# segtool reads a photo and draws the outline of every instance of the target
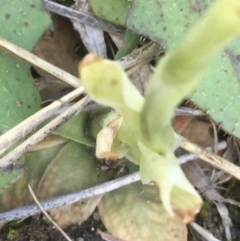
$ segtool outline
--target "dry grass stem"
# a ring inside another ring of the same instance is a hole
[[[120,64],[122,68],[128,72],[129,70],[129,74],[131,74],[135,71],[130,71],[131,68],[134,68],[134,66],[138,66],[138,68],[143,65],[149,62],[161,54],[163,51],[160,46],[151,42],[138,49],[136,49],[130,54],[124,57],[117,61],[116,62]]]
[[[193,222],[190,224],[192,228],[198,232],[205,240],[210,241],[222,241],[218,239],[213,236],[210,232],[206,230],[202,227],[196,223],[194,222]]]
[[[34,66],[46,72],[72,86],[76,88],[80,86],[80,83],[78,78],[55,66],[42,59],[31,53],[13,44],[5,39],[0,37],[0,49],[7,51]]]
[[[13,150],[2,158],[0,160],[0,168],[3,168],[10,165],[11,164],[19,158],[25,153],[30,150],[30,148],[42,140],[47,136],[59,126],[64,123],[73,116],[78,114],[81,110],[89,101],[90,100],[88,96],[83,98],[79,101],[74,104],[67,110],[54,119],[42,128],[39,130]]]
[[[54,226],[55,228],[56,226],[57,230],[59,230],[60,233],[64,236],[66,240],[71,241],[73,241],[70,238],[59,226],[48,214],[43,208],[36,197],[30,185],[28,185],[28,186],[30,193],[32,196],[36,204],[44,215],[48,218],[48,219]]]
[[[84,92],[84,91],[83,87],[80,87],[65,96],[60,99],[53,102],[53,103],[46,107],[42,109],[33,115],[29,117],[7,132],[0,136],[0,154],[2,153],[15,142],[22,138],[35,129],[37,126],[50,117],[60,110],[65,104],[73,100]]]
[[[181,147],[190,152],[195,154],[198,157],[204,161],[211,164],[212,165],[217,168],[222,170],[231,175],[239,180],[240,180],[240,167],[232,163],[213,153],[197,145],[190,142],[186,139],[182,137],[181,138],[181,144],[180,142]]]
[[[100,185],[75,193],[50,200],[41,203],[42,207],[47,211],[64,205],[69,205],[84,199],[98,195],[104,194],[113,190],[117,189],[121,187],[140,180],[140,175],[138,171],[136,173],[110,181]],[[4,213],[0,213],[0,224],[8,222],[19,219],[25,218],[29,216],[35,215],[39,213],[39,209],[33,205],[29,205],[31,206],[27,206],[9,211]],[[191,160],[199,156],[195,152],[195,155],[191,155]],[[227,143],[220,143],[218,147],[224,147]],[[207,151],[203,149],[203,151]],[[188,159],[190,158],[189,155]]]
[[[192,153],[188,153],[190,154],[186,154],[182,156],[181,155],[178,159],[178,163],[180,164],[183,164],[189,161],[191,161],[195,159],[196,157],[196,155]],[[217,148],[215,149],[219,150],[217,151],[225,149],[227,147],[227,143],[224,141],[220,142],[218,144],[211,147],[207,147],[206,150],[210,151],[215,147]]]
[[[188,107],[179,107],[181,108],[176,108],[175,113],[175,115],[188,116],[205,116],[206,114],[202,111],[197,109],[193,109]]]
[[[59,197],[49,200],[42,202],[41,205],[43,209],[47,211],[52,209],[66,205],[69,205],[88,198],[95,196],[101,195],[129,184],[136,182],[140,180],[140,176],[139,172],[137,172],[114,180],[96,186],[79,192]],[[37,205],[30,205],[24,207],[11,210],[0,214],[0,225],[14,220],[21,219],[41,213]]]
[[[122,27],[108,22],[96,17],[92,15],[92,13],[85,11],[78,11],[68,7],[59,4],[48,0],[43,0],[45,9],[49,11],[57,14],[70,19],[73,20],[77,21],[95,28],[103,30],[107,32],[110,32],[123,35],[126,29]]]
[[[71,101],[78,96],[84,92],[83,86],[78,88],[78,89],[65,96],[39,111],[16,126],[4,134],[0,138],[0,154],[7,150],[7,148],[26,135],[35,129],[38,125],[51,116],[63,106],[63,104],[67,103]],[[2,38],[0,38],[0,47],[10,52],[24,60],[29,63],[51,74],[75,87],[79,87],[79,79],[56,67],[52,65],[23,49],[13,44]],[[153,59],[156,55],[160,54],[161,51],[157,45],[151,44],[146,45],[120,60],[119,63],[123,68],[130,70],[136,65],[143,64]]]

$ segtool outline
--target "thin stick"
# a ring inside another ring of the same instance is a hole
[[[183,164],[189,161],[196,159],[196,155],[192,153],[188,153],[190,154],[186,154],[182,156],[181,155],[178,159],[178,163],[180,164]],[[217,148],[218,151],[221,150],[225,149],[227,146],[227,145],[226,141],[221,141],[223,142],[219,142],[216,146],[215,145],[213,146],[205,148],[210,151],[214,148],[214,146]]]
[[[13,44],[5,39],[0,37],[0,48],[5,50],[20,58],[30,64],[54,76],[72,86],[76,88],[80,86],[80,80],[74,76],[53,65],[31,53]],[[141,48],[134,51],[130,54],[117,61],[122,67],[124,70],[128,69],[129,70],[140,63],[145,63],[150,61],[160,54],[162,50],[157,44],[149,43]]]
[[[195,222],[191,222],[193,223],[190,223],[191,227],[199,233],[202,237],[208,241],[222,241],[218,239],[213,236],[210,232],[206,230],[202,227],[196,223]]]
[[[47,62],[27,51],[13,44],[5,39],[0,37],[0,48],[9,52],[22,59],[32,65],[54,76],[72,86],[76,88],[80,86],[80,84],[79,79],[63,70]]]
[[[41,203],[42,207],[47,211],[58,207],[71,204],[87,198],[89,198],[97,195],[101,195],[129,184],[140,180],[140,176],[139,172],[136,172],[136,173],[120,178],[114,180],[79,192],[77,193],[72,194],[60,197],[50,200]],[[26,218],[26,217],[38,214],[39,212],[38,208],[34,205],[29,205],[31,206],[27,206],[9,211],[8,212],[0,213],[0,223],[5,223],[18,219]],[[224,147],[226,143],[222,142],[224,143],[219,143],[219,148]],[[197,156],[195,155],[191,156],[192,161]],[[181,157],[177,159],[180,161]]]
[[[126,56],[115,62],[119,63],[124,70],[128,70],[131,68],[133,68],[140,63],[145,63],[149,62],[155,58],[156,57],[160,55],[163,51],[160,46],[154,43],[151,42],[138,49],[136,49],[130,54]]]
[[[75,203],[84,199],[86,199],[95,196],[104,194],[111,191],[127,185],[138,181],[140,180],[140,176],[139,171],[135,173],[131,174],[105,183],[79,192],[68,195],[63,196],[50,200],[42,202],[41,203],[42,208],[47,211],[61,206],[68,205]],[[27,206],[2,213],[0,213],[0,224],[3,224],[14,220],[21,219],[41,213],[37,205],[30,205],[28,206]]]
[[[16,141],[23,137],[29,133],[33,130],[41,123],[46,119],[52,115],[62,107],[64,103],[68,103],[76,97],[83,93],[84,90],[83,87],[79,87],[79,90],[74,91],[71,93],[54,102],[50,105],[41,110],[25,120],[21,123],[4,134],[0,138],[0,155],[11,145]],[[120,65],[124,68],[131,68],[138,63],[140,63],[143,61],[149,61],[153,59],[156,55],[160,54],[161,50],[157,45],[150,43],[135,51],[134,52],[118,61]],[[28,52],[21,58],[25,58],[28,54],[34,58],[39,59],[40,64],[42,60]],[[25,53],[26,51],[16,46],[9,44],[20,50],[19,54]],[[0,47],[1,45],[1,37],[0,39]],[[3,42],[7,44],[7,41]],[[42,67],[43,69],[46,67]],[[25,60],[28,61],[28,59]]]
[[[88,96],[86,96],[79,101],[72,105],[70,108],[50,122],[42,128],[35,133],[25,141],[23,142],[17,147],[9,153],[2,158],[0,160],[0,168],[3,168],[10,165],[11,164],[29,150],[33,146],[37,143],[39,142],[47,136],[59,126],[64,123],[73,116],[78,114],[81,110],[90,100]]]
[[[107,32],[110,32],[123,35],[126,29],[122,27],[108,22],[98,18],[94,16],[90,13],[85,11],[77,11],[71,8],[66,7],[64,6],[48,0],[44,0],[44,5],[45,9],[57,14],[65,17],[85,24],[91,26],[95,28],[101,29]]]
[[[204,116],[206,115],[203,111],[194,109],[187,107],[179,107],[181,108],[176,108],[175,111],[175,115],[188,116]]]
[[[85,91],[83,87],[80,87],[75,90],[60,99],[53,102],[53,103],[46,107],[42,109],[33,115],[29,117],[7,132],[0,136],[0,154],[3,152],[10,146],[15,142],[26,135],[32,131],[41,123],[48,118],[53,115],[61,109],[64,105],[65,104],[73,100]]]
[[[72,75],[53,65],[31,53],[11,43],[5,39],[0,37],[0,49],[3,49],[20,58],[24,61],[54,76],[68,84],[76,88],[80,86],[80,79]],[[161,53],[162,49],[158,45],[150,43],[134,51],[130,54],[117,61],[121,65],[124,70],[130,71],[130,69],[137,65],[149,62]],[[129,74],[130,74],[134,71],[132,70]]]
[[[30,193],[32,196],[36,204],[44,215],[48,218],[50,222],[54,225],[65,238],[66,240],[71,241],[73,241],[70,238],[59,226],[48,214],[42,207],[38,200],[37,199],[30,185],[28,185],[28,186]]]
[[[237,166],[232,163],[213,153],[197,145],[190,142],[186,139],[182,137],[181,138],[181,144],[180,142],[181,147],[190,152],[195,154],[198,157],[204,161],[208,163],[209,163],[215,167],[225,171],[227,173],[233,176],[239,180],[240,180],[240,167]]]

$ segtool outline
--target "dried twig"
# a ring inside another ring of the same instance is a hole
[[[47,211],[61,206],[68,205],[72,204],[84,199],[99,195],[101,195],[124,186],[128,185],[128,184],[136,182],[140,180],[140,176],[139,172],[136,172],[136,173],[119,178],[91,188],[75,193],[68,195],[62,196],[51,200],[45,201],[41,203],[42,208]],[[27,206],[2,213],[0,213],[0,224],[2,224],[15,220],[24,218],[35,215],[40,213],[38,206],[34,205],[31,205]]]
[[[139,172],[136,172],[136,173],[108,182],[80,192],[60,197],[50,200],[41,203],[42,207],[47,211],[61,206],[68,205],[93,196],[104,194],[113,190],[129,184],[140,180],[140,176]],[[0,223],[4,223],[18,219],[21,219],[30,216],[38,214],[39,212],[38,208],[34,205],[29,205],[31,206],[27,206],[9,211],[4,213],[0,213]],[[192,160],[197,157],[194,155],[192,155],[187,157],[187,158]],[[220,144],[223,146],[226,144],[222,143]]]
[[[181,108],[177,108],[175,111],[175,115],[190,116],[205,116],[206,114],[202,111],[197,109],[193,109],[188,107],[179,107]]]
[[[182,156],[181,155],[178,159],[178,163],[180,164],[183,164],[196,158],[196,155],[192,153],[188,153],[190,154],[186,154]],[[223,142],[220,142],[215,146],[218,151],[221,150],[225,149],[227,147],[227,143],[225,141],[221,141]],[[207,147],[206,150],[210,151],[215,147],[211,146],[213,147]]]
[[[22,59],[32,65],[54,76],[72,86],[76,88],[80,86],[80,84],[79,79],[63,70],[49,63],[27,51],[11,43],[5,39],[0,37],[0,48],[9,52]]]
[[[190,152],[195,154],[198,157],[204,161],[209,163],[215,167],[225,171],[227,173],[233,176],[239,180],[240,180],[240,167],[232,163],[213,153],[197,145],[190,142],[186,139],[182,137],[181,138],[181,144],[180,142],[181,147]]]
[[[208,241],[222,241],[218,239],[213,236],[210,232],[206,230],[202,227],[196,223],[194,222],[193,222],[190,224],[193,229],[197,231],[200,235]]]
[[[226,202],[231,204],[236,205],[239,207],[239,203],[236,201],[230,199],[226,199],[222,196],[218,192],[217,190],[213,188],[209,188],[209,177],[205,175],[203,171],[201,169],[196,163],[192,162],[183,166],[183,169],[188,179],[207,199],[215,204],[221,217],[227,240],[231,240],[231,234],[230,230],[231,224],[231,219],[229,216],[228,210],[224,203],[222,202]]]
[[[0,154],[2,153],[15,142],[22,138],[32,131],[40,124],[45,120],[47,119],[58,112],[64,105],[65,104],[73,100],[81,94],[82,94],[84,90],[83,87],[80,87],[75,90],[60,99],[53,102],[53,103],[46,107],[42,109],[33,115],[23,121],[1,136],[0,137]]]
[[[138,49],[136,49],[130,54],[125,56],[116,62],[120,64],[125,71],[126,69],[127,74],[129,74],[129,75],[133,73],[133,71],[130,71],[132,67],[133,68],[136,70],[134,67],[135,66],[141,64],[143,65],[149,62],[155,58],[156,57],[160,55],[163,51],[160,46],[152,42],[151,42]]]
[[[117,34],[124,34],[125,30],[126,29],[122,27],[108,22],[98,18],[94,16],[90,13],[85,11],[77,11],[73,9],[64,6],[48,0],[44,0],[44,5],[45,9],[49,11],[73,20],[78,21],[87,25],[91,26],[95,28],[101,29],[105,31],[110,32]]]
[[[79,101],[71,106],[70,108],[60,115],[46,125],[35,133],[25,141],[23,142],[17,147],[12,151],[0,159],[0,168],[3,168],[10,165],[11,164],[29,150],[33,146],[42,140],[58,127],[60,125],[64,123],[73,116],[78,114],[81,110],[88,102],[90,100],[88,96],[83,98]]]
[[[74,28],[79,34],[84,45],[88,51],[89,52],[93,52],[104,58],[107,58],[107,46],[105,41],[104,32],[102,29],[96,28],[80,22],[78,21],[72,20],[72,21]],[[86,0],[77,0],[79,1],[75,1],[74,5],[71,7],[78,11],[83,11],[86,13],[91,11],[90,3]]]
[[[140,176],[139,172],[136,172],[136,173],[102,184],[86,190],[76,193],[60,197],[41,203],[41,204],[45,210],[50,210],[54,208],[66,205],[69,205],[78,201],[97,195],[104,194],[108,192],[121,187],[140,180]],[[18,219],[19,219],[34,215],[39,213],[39,210],[33,205],[29,205],[31,206],[28,206],[17,209],[0,214],[0,223],[4,223]],[[192,160],[197,157],[194,155],[190,155],[192,156],[187,156],[187,159],[191,159]],[[222,143],[221,143],[222,147],[226,144]],[[185,159],[181,157],[177,159]]]
[[[40,130],[23,143],[9,153],[7,155],[0,159],[0,168],[4,168],[12,163],[22,155],[28,151],[34,144],[36,144],[49,134],[50,132],[54,130],[61,124],[80,111],[80,107],[78,112],[76,104],[72,106],[70,110],[60,116],[56,118],[55,123],[54,120],[45,127]],[[58,109],[58,104],[61,108],[62,105],[56,102],[52,105],[51,105],[44,110],[40,111],[18,125],[18,127],[14,128],[4,135],[0,140],[0,145],[1,149],[0,153],[3,153],[8,147],[28,133],[32,131],[37,125],[47,118],[52,115],[49,110],[55,111],[53,110]],[[50,73],[54,73],[56,77],[61,77],[61,72],[65,73],[64,71],[51,65],[37,57],[26,51],[12,44],[5,40],[0,38],[0,46],[18,56]],[[146,60],[150,61],[153,57],[160,53],[159,46],[151,44],[145,46],[141,49],[138,51],[134,52],[119,62],[124,68],[130,68],[134,65]],[[72,83],[74,87],[79,86],[79,80],[72,76],[67,73],[66,77],[73,77],[73,81],[77,81],[78,84]],[[85,89],[81,88],[76,91],[79,95]],[[138,58],[139,54],[139,51],[141,52],[141,58]],[[74,98],[70,93],[70,99]],[[25,128],[29,125],[29,129]],[[47,114],[44,117],[43,113]],[[36,125],[31,123],[36,122]],[[15,131],[18,130],[19,132]]]
[[[216,202],[215,204],[217,208],[219,214],[220,214],[225,233],[225,236],[228,241],[232,240],[231,229],[232,225],[232,221],[229,215],[229,213],[228,209],[224,204],[220,203],[218,203]]]
[[[71,101],[81,94],[82,94],[84,90],[82,86],[76,90],[62,98],[60,100],[53,103],[44,109],[25,120],[17,126],[12,129],[0,137],[0,154],[4,152],[13,142],[18,140],[23,137],[30,132],[39,124],[49,117],[53,115],[55,111],[59,110],[63,105],[63,104],[67,103]],[[59,68],[58,68],[51,64],[41,59],[27,51],[9,42],[3,38],[0,38],[0,48],[9,52],[29,63],[43,70],[76,88],[80,86],[79,79],[73,76]]]
[[[28,185],[28,186],[30,193],[32,196],[36,204],[44,215],[48,218],[50,222],[54,225],[65,238],[66,240],[71,241],[73,241],[70,238],[59,226],[48,214],[42,207],[35,195],[30,185]]]

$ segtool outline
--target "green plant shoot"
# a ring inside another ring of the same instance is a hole
[[[171,126],[171,120],[175,108],[184,97],[189,94],[193,87],[197,84],[200,77],[209,60],[229,42],[234,37],[240,32],[240,2],[237,0],[218,0],[207,13],[200,23],[187,34],[185,38],[160,61],[156,68],[156,70],[150,81],[145,100],[135,88],[121,68],[114,62],[107,60],[103,60],[91,54],[86,57],[80,66],[79,71],[83,85],[91,98],[102,104],[110,106],[118,112],[123,119],[118,127],[114,126],[116,131],[115,135],[110,136],[115,139],[111,142],[115,152],[118,144],[120,150],[124,144],[127,150],[126,157],[140,165],[140,171],[142,182],[147,184],[151,181],[155,181],[160,189],[160,197],[165,208],[170,215],[178,215],[184,223],[191,221],[199,210],[201,205],[201,198],[197,192],[184,175],[178,164],[175,156],[173,152],[174,139],[174,132]],[[98,142],[105,141],[104,139],[98,138]]]

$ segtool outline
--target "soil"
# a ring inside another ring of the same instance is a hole
[[[60,241],[64,241],[66,240],[58,230],[51,224],[46,221],[43,217],[38,215],[33,217],[28,218],[23,221],[18,223],[16,222],[10,223],[1,230],[0,235],[0,241]],[[69,237],[74,241],[104,241],[98,233],[97,235],[97,229],[105,230],[104,229],[103,225],[99,219],[97,213],[95,213],[86,221],[80,225],[72,225],[64,230]]]

